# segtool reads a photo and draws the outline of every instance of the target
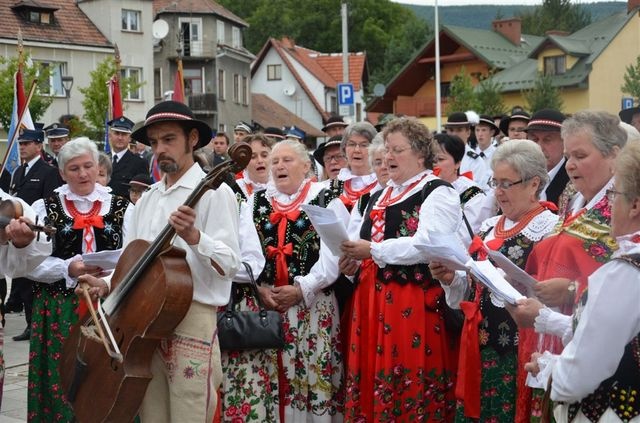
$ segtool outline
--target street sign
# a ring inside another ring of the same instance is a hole
[[[353,105],[340,105],[338,109],[338,111],[339,115],[345,117],[354,115],[353,109]]]
[[[634,103],[633,98],[629,97],[623,97],[622,100],[622,105],[621,109],[623,110],[628,109],[634,107]]]
[[[354,93],[353,84],[349,83],[345,83],[343,84],[338,84],[337,88],[338,94],[338,106],[354,105]]]

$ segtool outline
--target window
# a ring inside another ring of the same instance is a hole
[[[240,101],[239,97],[240,93],[240,89],[239,84],[240,84],[239,80],[239,76],[238,74],[234,74],[233,79],[233,100],[234,102],[239,103]]]
[[[241,46],[241,37],[240,28],[234,26],[233,28],[232,26],[232,46],[235,48],[240,48]]]
[[[67,97],[62,82],[62,75],[66,75],[66,63],[58,62],[40,62],[41,67],[48,70],[49,75],[48,79],[40,80],[39,83],[39,90],[40,94],[45,95],[59,97]]]
[[[155,68],[154,71],[154,98],[157,100],[162,100],[163,93],[162,84],[162,69],[160,68]]]
[[[121,28],[123,31],[127,31],[140,32],[141,30],[140,21],[141,11],[122,9],[122,24]]]
[[[566,73],[566,56],[550,56],[544,58],[544,75],[552,76],[553,75],[560,75]]]
[[[123,100],[134,101],[138,101],[142,100],[142,68],[125,67],[121,69],[121,79],[129,79],[132,84],[138,87],[132,90],[125,96],[123,92]]]
[[[30,22],[34,23],[49,24],[53,23],[53,17],[51,12],[32,11],[28,11],[26,15],[26,19]]]
[[[329,111],[330,113],[334,113],[337,112],[338,109],[337,104],[337,98],[335,95],[331,95],[333,96],[330,96],[329,105]]]
[[[220,44],[225,44],[225,25],[224,21],[221,20],[217,20],[216,28],[217,30],[217,43]]]
[[[279,64],[275,65],[267,65],[267,80],[280,80],[282,79],[281,74],[281,66],[282,65]]]
[[[450,90],[451,82],[444,82],[440,84],[441,92],[441,98],[444,99],[449,97],[450,95]]]
[[[203,93],[202,73],[200,68],[185,68],[183,71],[184,84],[185,90],[185,95],[190,96],[188,95],[195,94],[199,94]]]
[[[226,133],[226,125],[222,123],[221,122],[218,126],[218,133]]]
[[[244,105],[248,105],[249,103],[249,87],[248,78],[244,76],[242,78],[242,104]]]
[[[218,73],[218,99],[221,100],[225,100],[226,96],[225,93],[225,71],[219,68]]]
[[[183,56],[201,56],[203,52],[202,30],[201,32],[202,24],[202,18],[179,18],[179,21],[182,39],[182,52]]]

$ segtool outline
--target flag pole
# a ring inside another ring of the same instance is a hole
[[[31,100],[34,94],[37,87],[37,80],[34,79],[30,88],[28,96],[25,103],[25,106],[19,115],[18,123],[17,124],[10,140],[8,140],[8,147],[2,162],[2,167],[0,171],[0,174],[4,172],[6,164],[6,161],[17,138],[19,134],[25,114],[28,109]]]

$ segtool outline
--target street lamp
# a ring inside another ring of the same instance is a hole
[[[65,91],[67,102],[67,115],[71,114],[70,113],[70,95],[74,82],[74,80],[73,76],[62,76],[61,78],[63,87]]]

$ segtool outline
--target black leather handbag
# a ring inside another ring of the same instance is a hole
[[[218,336],[221,350],[229,350],[233,351],[259,349],[283,349],[285,344],[282,317],[279,312],[265,309],[258,292],[251,268],[247,263],[243,263],[251,280],[251,284],[245,284],[249,289],[249,291],[255,298],[260,311],[240,311],[238,304],[243,296],[232,295],[231,300],[225,311],[218,312],[217,319]]]

